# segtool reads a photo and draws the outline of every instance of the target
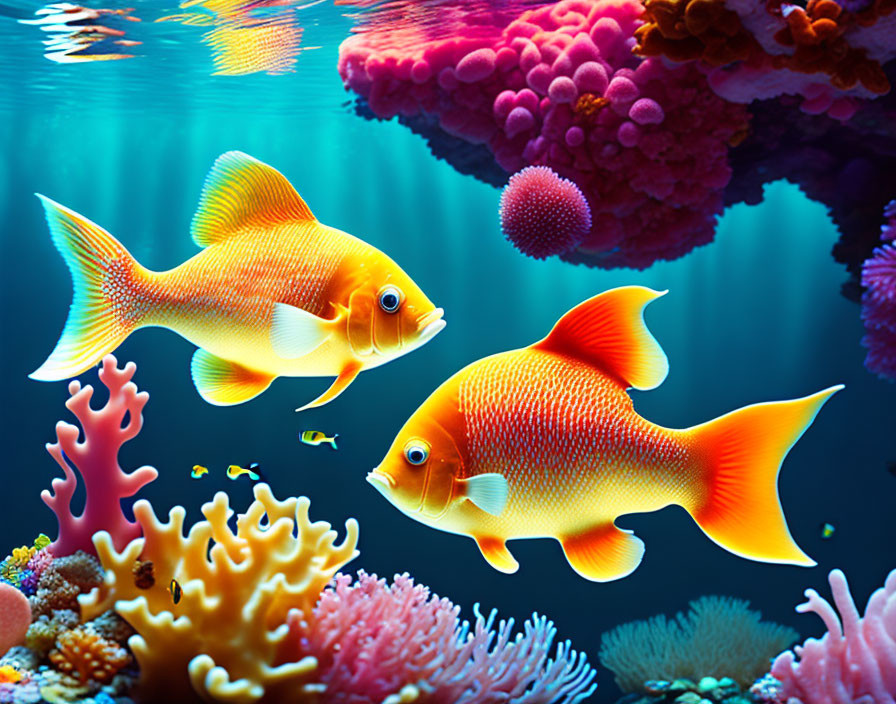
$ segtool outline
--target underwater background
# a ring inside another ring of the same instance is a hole
[[[227,490],[237,511],[251,501],[251,483],[226,479],[226,465],[258,462],[277,496],[310,496],[312,517],[340,526],[350,516],[361,523],[360,557],[348,566],[385,576],[406,572],[471,615],[474,602],[523,621],[533,610],[548,616],[599,671],[595,702],[613,702],[620,694],[596,657],[601,634],[619,623],[680,610],[703,593],[745,597],[768,619],[790,625],[806,637],[822,632],[818,619],[793,612],[807,586],[826,593],[825,576],[835,566],[844,570],[860,604],[896,563],[896,477],[888,466],[896,460],[896,387],[865,370],[859,307],[839,292],[847,273],[829,254],[838,235],[822,204],[809,201],[796,186],[782,181],[767,185],[762,204],[731,206],[720,220],[715,241],[673,262],[659,262],[644,271],[595,269],[523,257],[501,234],[498,217],[499,190],[460,173],[432,156],[423,140],[395,122],[367,121],[354,112],[336,69],[338,45],[353,23],[328,3],[301,10],[304,47],[293,74],[212,77],[211,58],[192,27],[143,24],[133,29],[143,42],[136,60],[57,65],[45,61],[35,30],[9,19],[32,14],[33,6],[0,7],[0,63],[4,77],[0,98],[0,348],[3,481],[0,532],[7,547],[27,543],[56,524],[39,495],[59,470],[45,450],[67,395],[66,382],[38,383],[27,378],[53,348],[71,303],[71,277],[51,242],[35,190],[81,213],[114,234],[144,266],[157,270],[172,268],[197,252],[188,231],[205,176],[218,154],[237,148],[275,167],[291,181],[320,221],[359,236],[395,259],[446,313],[447,328],[427,346],[358,378],[347,392],[324,407],[296,414],[292,410],[327,387],[325,379],[279,379],[259,399],[225,409],[202,402],[189,379],[193,345],[167,330],[141,329],[115,351],[119,360],[137,362],[136,383],[150,394],[143,432],[121,450],[122,467],[155,466],[161,478],[140,492],[161,511],[182,503],[192,522],[215,491]],[[556,540],[524,540],[510,545],[521,566],[517,575],[502,575],[485,563],[471,539],[432,530],[401,515],[364,480],[411,413],[444,379],[476,358],[538,341],[565,311],[598,292],[629,283],[670,291],[646,311],[647,324],[668,355],[671,373],[659,389],[632,393],[638,413],[665,427],[688,427],[747,404],[802,396],[844,382],[785,460],[779,482],[782,504],[796,542],[819,564],[812,569],[750,562],[711,543],[680,507],[622,518],[618,525],[633,530],[647,544],[643,563],[629,578],[605,584],[586,582],[569,569]],[[339,451],[299,444],[298,435],[309,429],[339,434]],[[204,482],[190,479],[194,463],[211,468]],[[829,540],[821,536],[824,522],[837,529]],[[159,10],[144,1],[134,14]]]

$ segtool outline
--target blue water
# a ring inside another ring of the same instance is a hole
[[[391,255],[446,312],[447,329],[418,351],[363,375],[335,403],[297,416],[292,410],[324,390],[326,379],[281,379],[253,402],[233,408],[209,407],[195,393],[188,371],[194,347],[168,330],[141,329],[115,353],[138,364],[137,385],[150,393],[143,432],[122,450],[122,466],[155,465],[161,477],[142,492],[160,512],[182,503],[195,521],[200,504],[222,489],[242,508],[250,499],[250,484],[224,479],[224,466],[258,461],[278,495],[308,495],[313,516],[340,526],[351,515],[361,522],[361,556],[349,566],[384,575],[405,572],[461,605],[468,617],[475,602],[522,620],[533,611],[546,614],[596,665],[600,634],[620,622],[677,610],[701,594],[730,594],[748,599],[768,617],[809,635],[821,633],[820,620],[792,612],[807,586],[825,593],[827,571],[843,567],[861,602],[896,564],[896,479],[885,467],[896,458],[896,388],[864,370],[859,309],[838,292],[846,273],[829,255],[837,234],[821,205],[808,201],[794,185],[771,183],[760,206],[730,208],[720,220],[716,241],[675,262],[657,264],[645,271],[602,271],[524,258],[501,237],[497,216],[498,192],[433,159],[422,140],[397,124],[364,121],[349,110],[336,68],[337,44],[351,24],[329,5],[304,10],[306,50],[292,73],[282,76],[211,77],[208,50],[199,40],[201,29],[141,23],[142,57],[125,61],[60,66],[43,59],[36,31],[0,17],[0,144],[0,341],[3,503],[0,514],[4,550],[55,530],[54,518],[38,497],[59,469],[43,449],[58,419],[65,419],[66,383],[37,383],[26,378],[54,347],[72,296],[68,271],[50,242],[35,190],[67,205],[110,230],[147,268],[171,268],[196,252],[187,232],[205,174],[219,153],[238,148],[276,167],[290,179],[321,221],[357,235]],[[593,294],[626,283],[670,290],[647,310],[647,323],[670,357],[670,375],[658,390],[633,394],[638,412],[665,427],[688,427],[749,403],[802,396],[839,382],[847,386],[829,402],[783,464],[780,495],[794,538],[820,565],[812,569],[754,563],[729,554],[706,538],[681,508],[620,519],[647,543],[643,564],[631,577],[609,584],[588,583],[571,570],[552,539],[511,543],[522,569],[510,577],[490,569],[471,540],[435,531],[400,514],[364,481],[408,416],[442,380],[475,358],[535,342],[568,309]],[[296,435],[306,428],[340,433],[340,450],[300,445]],[[619,695],[608,672],[601,671],[595,701],[611,701]],[[198,462],[214,470],[203,482],[190,479],[190,467]],[[151,17],[172,9],[144,2],[136,12]],[[821,540],[820,524],[837,526],[832,540]]]

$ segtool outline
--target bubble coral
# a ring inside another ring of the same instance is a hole
[[[580,190],[573,182],[561,178],[547,166],[533,166],[524,169],[511,177],[501,196],[500,207],[501,227],[506,237],[523,253],[538,259],[570,251],[582,243],[591,228],[591,215],[589,206]]]
[[[853,702],[868,701],[877,704],[893,704],[896,691],[896,570],[890,572],[883,587],[875,591],[868,600],[864,617],[860,617],[843,571],[833,569],[828,578],[835,604],[840,613],[839,619],[833,606],[812,589],[806,590],[807,602],[798,606],[796,611],[816,613],[824,622],[827,632],[819,639],[809,638],[803,645],[781,653],[772,664],[771,673],[782,685],[782,700],[804,704],[825,704],[829,702]]]
[[[663,59],[635,57],[631,51],[643,8],[638,0],[564,0],[520,13],[512,22],[491,25],[458,22],[454,36],[410,31],[361,31],[340,46],[339,70],[346,87],[362,97],[375,117],[386,120],[396,116],[431,135],[435,119],[439,130],[469,145],[480,145],[503,170],[513,173],[529,165],[545,165],[580,187],[592,210],[591,231],[578,247],[560,256],[565,260],[599,267],[646,267],[658,259],[673,259],[712,239],[717,215],[722,211],[722,190],[732,175],[726,161],[729,143],[744,132],[748,118],[745,106],[724,101],[713,94],[703,74],[692,65],[667,66]]]
[[[49,652],[49,658],[58,671],[73,677],[83,684],[90,682],[107,683],[122,669],[131,662],[131,658],[126,650],[115,642],[104,638],[89,627],[79,627],[60,634],[57,640],[55,649]]]
[[[277,501],[266,484],[255,484],[253,504],[237,519],[235,531],[227,523],[232,513],[226,493],[219,493],[201,508],[205,518],[183,535],[185,509],[175,506],[165,524],[156,517],[148,501],[137,501],[133,512],[144,534],[117,551],[110,535],[102,531],[93,538],[106,574],[104,584],[80,600],[83,618],[90,619],[113,607],[138,633],[128,641],[141,670],[136,694],[145,701],[192,701],[198,698],[238,702],[284,702],[313,697],[316,662],[311,656],[293,660],[286,656],[289,629],[286,618],[294,610],[293,619],[310,614],[324,587],[340,567],[356,556],[357,525],[352,519],[346,523],[347,537],[339,545],[329,523],[309,521],[307,498]],[[146,591],[135,584],[132,567],[137,559],[153,561],[157,586]],[[175,606],[166,587],[175,578],[182,587],[182,598]]]
[[[9,649],[22,643],[29,627],[32,617],[30,604],[27,597],[18,589],[6,583],[0,583],[0,656],[4,655]]]
[[[130,362],[119,370],[115,356],[107,355],[102,361],[98,379],[109,389],[109,399],[101,409],[92,409],[89,404],[95,390],[89,385],[82,387],[77,380],[70,381],[69,388],[70,397],[65,405],[76,416],[81,428],[61,421],[56,425],[57,443],[47,444],[47,450],[63,470],[65,478],[52,481],[52,491],[43,491],[41,497],[56,515],[59,527],[58,538],[49,546],[55,556],[65,556],[80,550],[93,553],[92,535],[101,529],[109,533],[115,546],[120,548],[139,535],[139,526],[124,515],[120,501],[132,496],[142,487],[157,477],[156,469],[144,466],[129,474],[122,471],[117,458],[121,446],[140,432],[143,420],[142,411],[150,395],[139,391],[131,381],[137,366]],[[71,513],[71,504],[78,482],[76,468],[84,483],[85,501],[83,512],[78,517]],[[85,440],[78,441],[81,431]]]
[[[334,585],[324,591],[308,625],[302,629],[301,647],[318,659],[320,680],[325,686],[327,704],[361,704],[420,700],[437,704],[483,704],[510,701],[520,704],[559,702],[574,704],[594,692],[594,673],[581,654],[578,658],[567,642],[559,645],[552,661],[548,655],[556,631],[548,620],[537,617],[525,624],[524,633],[512,641],[513,621],[503,621],[494,629],[494,611],[486,621],[477,611],[474,628],[458,619],[459,609],[449,601],[430,594],[428,588],[415,584],[408,575],[396,576],[392,584],[361,572],[356,583],[347,575],[338,575]]]

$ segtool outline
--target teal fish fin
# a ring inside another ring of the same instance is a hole
[[[199,395],[210,404],[222,406],[240,404],[253,398],[267,389],[275,377],[255,371],[216,356],[200,348],[194,354],[191,365],[191,374]]]
[[[207,176],[198,207],[191,226],[191,237],[198,246],[204,247],[223,241],[248,227],[254,226],[262,230],[276,223],[292,221],[317,222],[309,208],[286,178],[274,168],[242,152],[230,150],[218,158]]]
[[[506,506],[508,495],[508,484],[505,477],[497,473],[487,473],[474,476],[463,480],[459,480],[464,489],[465,495],[472,503],[485,512],[496,516],[500,515]]]
[[[284,359],[296,359],[305,356],[321,345],[331,334],[332,322],[317,316],[297,307],[282,303],[275,303],[272,319],[270,338],[275,354]]]
[[[611,520],[590,528],[577,534],[564,536],[559,538],[567,560],[575,571],[587,580],[598,582],[606,582],[626,577],[638,567],[644,554],[644,543],[630,532],[617,528]]]
[[[332,449],[337,450],[336,438],[338,438],[338,434],[334,434],[334,436],[333,437],[329,439],[329,444],[331,445]]]
[[[328,389],[316,399],[309,403],[295,410],[298,412],[324,405],[338,396],[346,389],[357,376],[363,368],[363,364],[359,361],[352,361],[346,366]]]
[[[485,536],[473,536],[484,558],[494,569],[507,574],[515,573],[519,569],[519,564],[509,551],[504,540],[500,538]]]

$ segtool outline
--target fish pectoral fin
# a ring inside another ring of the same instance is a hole
[[[617,378],[628,387],[643,390],[655,388],[661,384],[668,372],[668,359],[659,344],[646,327],[642,313],[648,304],[665,293],[640,286],[624,286],[606,291],[583,302],[566,313],[556,324],[547,337],[532,346],[533,348],[572,356],[582,360]]]
[[[333,321],[322,318],[297,307],[282,303],[275,303],[272,318],[270,338],[274,353],[284,359],[297,359],[305,356],[318,347],[329,338],[333,327]]]
[[[464,491],[464,495],[476,506],[487,513],[497,516],[501,514],[506,505],[508,496],[508,484],[505,477],[497,473],[487,473],[474,476],[458,481]]]
[[[501,572],[509,574],[515,573],[519,568],[519,564],[509,551],[504,540],[499,538],[480,536],[473,536],[484,558],[492,567]]]
[[[240,404],[253,398],[267,389],[275,377],[255,371],[216,356],[202,349],[197,349],[192,359],[191,374],[198,392],[203,399],[211,404],[221,406]]]
[[[258,226],[259,232],[268,230],[271,225],[291,221],[317,222],[306,204],[285,177],[274,168],[242,152],[230,150],[218,158],[207,176],[198,207],[191,226],[191,234],[195,243],[202,248],[227,239],[251,226]]]
[[[346,389],[357,376],[363,368],[363,364],[358,361],[353,361],[346,365],[330,387],[321,395],[311,402],[295,410],[299,412],[312,408],[321,406],[336,398]]]
[[[591,528],[580,533],[559,538],[568,562],[577,573],[588,580],[598,582],[606,582],[626,577],[638,567],[644,554],[644,543],[630,532],[619,529],[611,521]]]

